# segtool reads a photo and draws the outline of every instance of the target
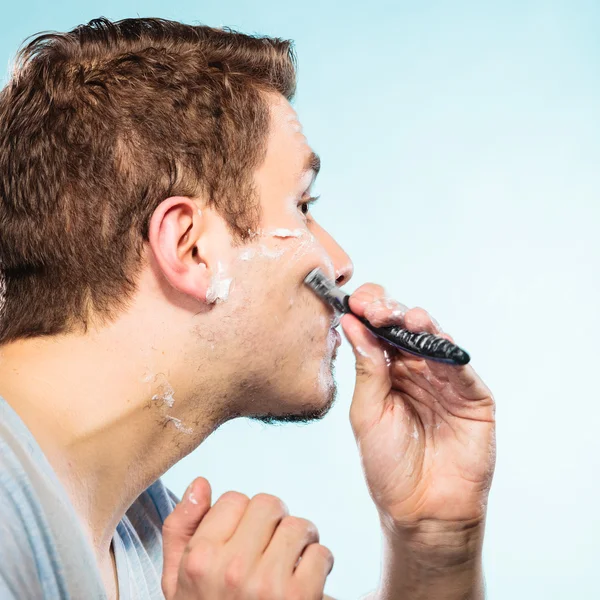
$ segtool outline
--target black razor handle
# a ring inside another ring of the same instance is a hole
[[[398,326],[376,327],[364,318],[353,314],[349,306],[349,295],[343,300],[344,312],[352,314],[357,318],[373,333],[393,346],[401,350],[426,359],[457,365],[465,365],[469,363],[470,357],[468,353],[458,346],[446,339],[426,332],[413,332]]]

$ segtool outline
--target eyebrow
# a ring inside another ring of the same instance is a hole
[[[303,177],[306,172],[313,171],[313,183],[320,171],[321,167],[321,160],[319,156],[313,151],[307,156],[307,158],[304,167],[299,177]]]

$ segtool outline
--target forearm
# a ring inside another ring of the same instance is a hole
[[[372,600],[483,600],[485,596],[482,563],[482,551],[484,527],[484,522],[467,522],[465,523],[441,526],[433,523],[422,523],[417,530],[397,532],[392,533],[384,527],[384,548],[382,578],[380,586]]]

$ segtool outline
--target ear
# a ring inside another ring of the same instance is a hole
[[[207,264],[203,259],[206,230],[204,219],[196,203],[188,197],[170,197],[163,201],[152,215],[149,227],[149,242],[157,262],[165,277],[172,286],[183,293],[206,302],[206,295],[210,285],[210,274]]]

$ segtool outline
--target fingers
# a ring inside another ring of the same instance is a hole
[[[349,301],[350,307],[355,314],[361,317],[365,317],[370,323],[377,327],[392,325],[402,325],[413,331],[425,331],[438,334],[443,333],[439,323],[426,311],[419,307],[410,309],[405,305],[387,296],[384,288],[374,284],[365,284],[356,290],[350,297]]]
[[[402,325],[404,321],[404,317],[409,308],[395,300],[388,298],[378,298],[365,306],[364,312],[364,316],[373,326],[380,327],[390,325]]]
[[[407,312],[404,317],[404,326],[409,330],[413,332],[419,332],[423,331],[438,335],[447,339],[451,337],[444,334],[438,322],[424,309],[419,307],[415,307]]]
[[[251,499],[235,532],[229,542],[232,554],[239,554],[243,552],[246,557],[247,568],[251,569],[258,560],[268,546],[275,531],[279,525],[289,513],[285,504],[277,497],[267,494],[258,494]]]
[[[293,579],[298,582],[300,589],[311,590],[315,590],[321,594],[320,596],[314,596],[314,598],[322,599],[322,591],[325,585],[325,582],[333,567],[334,563],[334,556],[327,547],[314,543],[307,547],[303,554],[299,564],[294,573]]]
[[[287,508],[282,501],[271,495],[259,494],[250,500],[244,495],[228,491],[206,512],[186,547],[180,562],[175,583],[163,580],[163,589],[167,600],[184,600],[196,598],[245,598],[266,597],[281,598],[289,594],[294,597],[322,599],[325,582],[333,563],[331,552],[319,544],[319,534],[314,524],[307,520],[289,516]],[[174,530],[177,519],[173,518],[169,526]],[[188,515],[180,509],[177,516]],[[203,504],[210,506],[205,497]]]
[[[306,547],[319,542],[319,532],[313,523],[307,520],[296,517],[286,516],[278,526],[269,545],[264,554],[263,561],[263,568],[274,575],[274,579],[284,581],[292,576],[299,558],[303,553]]]
[[[353,315],[347,314],[341,318],[341,326],[346,337],[352,345],[355,357],[356,381],[350,412],[350,419],[354,435],[358,436],[361,431],[380,420],[385,410],[385,400],[391,389],[391,380],[385,352],[382,345],[374,335]]]
[[[199,524],[210,508],[211,502],[211,488],[209,483],[205,478],[199,477],[192,482],[184,494],[183,498],[165,520],[162,527],[163,541],[163,573],[162,582],[164,595],[168,600],[174,596],[177,585],[178,571],[182,556],[187,545],[194,534]]]
[[[350,297],[349,301],[351,310],[360,317],[365,316],[364,312],[367,306],[377,300],[386,298],[387,297],[385,289],[381,286],[372,283],[368,283],[359,287]]]
[[[354,315],[347,314],[342,316],[340,321],[344,334],[352,346],[355,356],[358,365],[364,366],[366,377],[370,372],[378,367],[385,366],[385,357],[381,343],[376,336],[369,331]]]
[[[380,418],[386,408],[385,400],[393,386],[394,378],[389,366],[398,361],[390,361],[389,356],[400,356],[402,362],[409,366],[411,372],[419,373],[434,367],[433,362],[393,348],[381,341],[375,336],[352,315],[345,315],[341,320],[342,328],[346,337],[353,347],[356,360],[356,385],[350,415],[354,433],[358,434]],[[373,284],[366,284],[358,289],[349,299],[350,307],[355,314],[365,318],[376,327],[399,325],[413,332],[425,332],[435,334],[452,341],[451,336],[443,333],[439,324],[427,311],[418,307],[411,309],[400,303],[387,297],[383,288]],[[443,369],[448,369],[444,364]]]
[[[365,318],[373,325],[377,327],[396,325],[402,326],[413,332],[426,332],[435,334],[453,342],[452,337],[444,333],[440,325],[435,318],[422,308],[418,307],[410,309],[405,305],[387,296],[383,287],[373,284],[365,284],[352,294],[349,301],[350,307],[355,314]]]
[[[250,501],[246,495],[234,491],[230,491],[223,494],[218,500],[200,524],[190,542],[191,547],[200,539],[207,539],[219,544],[226,544],[234,534],[243,516]]]

